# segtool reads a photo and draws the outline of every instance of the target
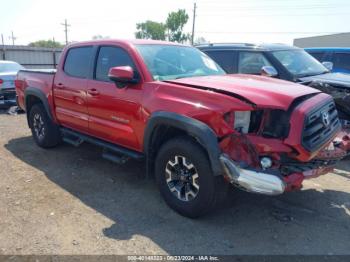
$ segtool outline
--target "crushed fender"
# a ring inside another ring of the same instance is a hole
[[[223,152],[224,152],[233,160],[239,163],[244,163],[247,165],[254,167],[259,167],[259,155],[255,147],[244,134],[239,133],[235,133],[225,137],[220,143],[220,146]]]

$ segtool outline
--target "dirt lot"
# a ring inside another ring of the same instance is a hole
[[[178,215],[168,208],[162,200],[152,179],[145,179],[143,164],[131,162],[123,166],[116,165],[101,158],[100,149],[86,144],[77,149],[66,144],[51,150],[44,150],[37,147],[32,140],[24,115],[12,116],[0,112],[0,254],[209,254],[350,254],[350,160],[341,162],[334,173],[312,180],[306,181],[304,189],[300,192],[290,193],[277,197],[266,197],[233,190],[225,207],[212,215],[196,220],[191,220]]]

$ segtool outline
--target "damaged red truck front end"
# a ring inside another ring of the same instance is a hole
[[[301,102],[293,108],[288,116],[288,112],[263,112],[256,129],[246,133],[234,132],[220,141],[220,147],[225,154],[220,158],[224,165],[227,179],[232,183],[237,184],[247,191],[274,195],[289,191],[300,189],[305,178],[312,178],[330,172],[337,161],[345,156],[346,151],[341,146],[344,142],[333,141],[340,129],[340,125],[333,100],[325,94],[319,94],[307,99],[307,103]]]
[[[282,92],[277,88],[273,89],[276,84],[281,86],[281,81],[270,79],[265,79],[268,83],[265,91],[260,85],[258,93],[244,86],[236,86],[237,91],[232,89],[232,84],[226,91],[239,93],[252,108],[244,111],[234,110],[225,114],[224,119],[227,127],[221,129],[226,131],[219,140],[219,145],[222,152],[220,158],[225,174],[225,179],[246,191],[271,195],[276,195],[288,191],[297,190],[301,188],[304,179],[316,177],[331,171],[336,163],[346,155],[346,139],[339,139],[339,133],[341,126],[332,97],[313,89],[294,84]],[[187,85],[207,85],[209,89],[212,77],[204,79],[186,81]],[[227,77],[225,82],[229,85],[231,77]],[[259,80],[252,76],[250,82]],[[225,85],[221,83],[220,88],[225,90]],[[243,75],[241,80],[249,82]]]

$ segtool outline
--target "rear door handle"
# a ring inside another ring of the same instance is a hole
[[[94,88],[93,89],[89,89],[88,91],[88,95],[89,94],[93,96],[96,96],[100,94],[98,90]]]

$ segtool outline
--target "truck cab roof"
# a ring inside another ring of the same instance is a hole
[[[162,41],[158,40],[142,39],[130,39],[132,40],[126,39],[99,39],[97,40],[92,40],[80,42],[77,42],[69,44],[68,47],[73,47],[85,45],[107,45],[112,44],[131,45],[170,45],[187,46],[182,44],[173,42]]]

